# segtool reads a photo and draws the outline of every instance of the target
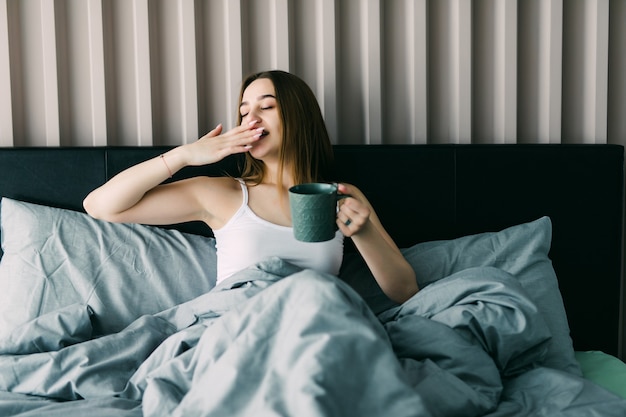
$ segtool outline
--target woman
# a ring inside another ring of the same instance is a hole
[[[298,77],[282,71],[268,71],[252,75],[243,82],[240,95],[238,126],[224,133],[221,124],[194,143],[178,146],[160,156],[129,168],[89,194],[84,201],[85,210],[93,217],[113,222],[131,222],[159,225],[198,220],[206,223],[215,233],[218,258],[218,282],[268,256],[278,256],[297,265],[337,274],[342,260],[343,235],[351,237],[383,291],[394,301],[404,302],[418,291],[414,272],[382,225],[366,197],[354,186],[340,183],[338,192],[352,196],[342,200],[337,216],[338,234],[329,242],[305,243],[296,241],[291,232],[291,218],[288,203],[288,189],[295,184],[327,180],[332,163],[332,148],[318,104],[310,88]],[[210,164],[236,153],[245,153],[245,164],[241,179],[197,177],[166,184],[160,184],[183,167]]]

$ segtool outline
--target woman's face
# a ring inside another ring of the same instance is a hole
[[[278,159],[279,151],[283,135],[283,128],[282,123],[278,109],[274,85],[270,79],[265,78],[261,78],[252,82],[244,91],[240,106],[241,122],[242,125],[256,121],[255,126],[264,128],[263,136],[254,143],[249,151],[252,156],[257,159],[267,160],[273,158]]]

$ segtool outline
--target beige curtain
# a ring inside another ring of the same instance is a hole
[[[617,0],[0,0],[0,146],[175,145],[195,140],[219,122],[233,126],[238,86],[245,74],[263,69],[280,68],[302,76],[316,92],[335,143],[626,143],[626,1]]]

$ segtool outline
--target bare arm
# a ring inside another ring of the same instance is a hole
[[[400,250],[384,228],[370,203],[358,188],[347,184],[339,184],[339,191],[344,194],[350,194],[353,198],[344,199],[337,217],[337,224],[344,235],[351,237],[356,247],[359,251],[367,264],[374,277],[385,294],[394,301],[402,303],[418,292],[418,288],[414,270],[404,257]],[[350,219],[349,225],[344,224]]]
[[[217,162],[230,154],[246,152],[247,146],[258,139],[258,133],[252,124],[247,126],[239,126],[221,135],[221,125],[199,140],[191,144],[179,146],[158,157],[146,161],[131,167],[117,175],[100,187],[92,191],[85,199],[83,204],[87,213],[96,218],[114,222],[134,222],[152,224],[168,224],[200,219],[210,224],[212,214],[206,203],[213,191],[214,205],[218,206],[220,202],[220,186],[225,184],[224,179],[193,178],[164,185],[160,184],[172,174],[189,165],[203,165]],[[213,189],[206,187],[207,180],[217,186]]]

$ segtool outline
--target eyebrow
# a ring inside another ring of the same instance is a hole
[[[269,93],[257,97],[257,101],[260,101],[266,98],[272,98],[276,99],[276,98],[273,94],[269,94]],[[242,106],[250,104],[248,102],[244,101],[243,103],[242,101],[239,107],[241,108]]]

